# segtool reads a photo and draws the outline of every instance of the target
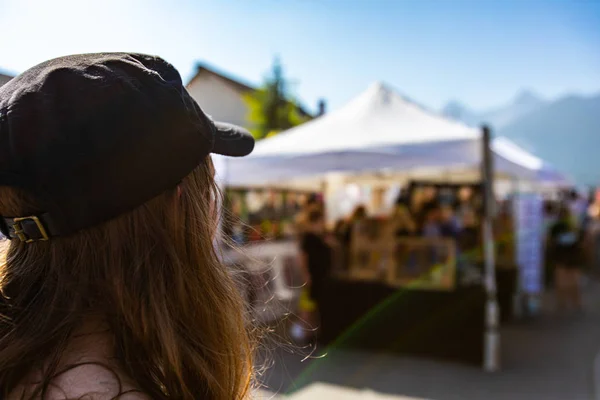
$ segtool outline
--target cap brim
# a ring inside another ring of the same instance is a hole
[[[249,155],[253,151],[254,147],[255,141],[251,134],[245,129],[235,125],[221,122],[213,122],[216,129],[215,130],[214,144],[212,153],[234,157],[241,157]]]

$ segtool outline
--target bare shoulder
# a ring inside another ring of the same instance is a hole
[[[120,396],[118,399],[121,400],[151,400],[151,398],[147,395],[140,392],[130,392]]]
[[[114,399],[117,395],[120,400],[149,400],[150,397],[138,391],[132,383],[117,372],[106,366],[99,364],[90,363],[77,366],[64,372],[55,378],[49,391],[46,398],[50,400],[80,399],[93,400],[105,400]]]

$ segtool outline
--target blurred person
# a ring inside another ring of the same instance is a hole
[[[421,209],[423,205],[424,201],[424,193],[421,187],[416,187],[411,190],[409,195],[407,196],[409,204],[410,209],[413,215],[417,218],[420,216]]]
[[[318,327],[318,313],[320,300],[323,294],[325,280],[329,275],[332,269],[333,255],[332,243],[326,237],[324,214],[319,210],[314,210],[308,215],[304,233],[300,242],[300,264],[306,280],[306,284],[300,298],[300,312],[302,320],[312,327],[314,333]]]
[[[365,206],[363,205],[358,205],[354,210],[351,216],[351,222],[354,223],[359,222],[363,220],[367,217],[367,211]]]
[[[417,227],[408,207],[403,204],[397,204],[392,215],[391,216],[390,221],[393,226],[394,233],[396,237],[411,236],[415,235],[417,232]]]
[[[457,238],[460,230],[460,227],[458,219],[454,212],[453,208],[449,205],[442,205],[439,212],[440,218],[440,232],[441,236],[451,238]]]
[[[312,211],[317,210],[324,210],[318,196],[313,193],[308,196],[301,206],[299,212],[296,216],[294,222],[296,232],[299,237],[303,235],[307,222],[308,216]]]
[[[428,246],[427,256],[431,265],[437,265],[441,260],[443,251],[440,251],[439,244],[437,239],[443,238],[443,226],[441,208],[436,204],[432,204],[425,213],[423,225],[421,227],[421,234],[423,238],[427,239],[431,246]]]
[[[554,264],[555,280],[555,285],[559,309],[571,306],[581,310],[582,304],[580,288],[581,270],[581,262],[579,242],[579,233],[570,210],[568,204],[562,204],[559,210],[556,222],[551,226],[549,236],[550,256]]]
[[[367,217],[367,211],[365,205],[360,205],[355,208],[350,217],[347,225],[347,229],[345,235],[343,239],[343,245],[351,246],[355,228],[360,227],[360,225]]]
[[[567,199],[567,203],[570,210],[571,218],[572,218],[576,228],[583,230],[584,228],[584,224],[587,218],[587,214],[589,205],[586,199],[582,196],[575,190],[573,190],[568,193]]]
[[[342,240],[345,234],[347,227],[347,222],[344,218],[340,218],[335,223],[333,232],[336,237],[338,240]]]
[[[556,223],[559,208],[555,201],[551,200],[547,200],[544,202],[543,211],[544,247],[544,282],[546,286],[550,287],[554,285],[555,279],[555,273],[554,264],[551,258],[551,254],[552,246],[550,246],[550,237],[551,227]]]
[[[586,248],[587,246],[590,262],[590,266],[591,272],[596,278],[600,278],[600,204],[596,203],[590,207],[589,214],[589,221],[586,234]]]
[[[336,223],[333,232],[333,238],[335,238],[335,246],[339,251],[339,264],[343,267],[347,267],[350,259],[350,251],[354,230],[356,225],[366,218],[366,208],[362,205],[356,207],[352,213],[346,218],[341,218]]]
[[[285,213],[288,215],[296,215],[300,210],[300,206],[298,203],[297,197],[296,193],[292,192],[287,192],[285,198]]]
[[[466,218],[470,218],[475,211],[473,195],[473,188],[467,186],[461,187],[458,191],[457,201],[456,208],[456,214],[460,220],[464,220]]]
[[[549,232],[550,227],[556,222],[557,216],[557,208],[556,203],[550,200],[546,200],[543,204],[543,221],[546,232]]]
[[[480,229],[476,214],[473,209],[464,209],[462,215],[461,228],[458,237],[459,248],[463,254],[471,258],[476,257],[481,247],[480,234]]]
[[[459,279],[467,284],[480,281],[481,274],[479,268],[477,268],[478,263],[482,260],[482,252],[480,228],[476,213],[473,208],[464,208],[459,221],[460,228],[457,237],[457,271],[459,274]]]
[[[434,207],[438,202],[438,189],[434,186],[428,186],[423,189],[424,193],[423,195],[424,199],[425,207]]]
[[[310,193],[306,199],[306,200],[303,205],[304,209],[315,208],[322,208],[323,205],[320,196],[316,193]]]
[[[402,188],[399,193],[397,198],[389,221],[392,223],[395,236],[399,237],[406,236],[411,236],[417,233],[417,227],[411,212],[410,201],[408,191],[404,188]]]
[[[438,238],[442,236],[441,222],[440,215],[440,211],[439,206],[436,205],[429,207],[424,217],[424,221],[421,229],[421,233],[423,237],[430,238]]]
[[[439,204],[443,206],[448,206],[452,208],[456,207],[457,201],[455,191],[451,189],[453,188],[447,187],[443,187],[438,191],[438,195],[437,196]]]
[[[401,188],[395,201],[395,205],[398,206],[403,206],[409,208],[411,207],[410,200],[409,191],[405,188]]]
[[[338,246],[339,254],[339,265],[342,269],[346,269],[348,267],[350,258],[350,244],[348,240],[350,236],[349,233],[350,226],[349,221],[344,218],[340,218],[336,223],[333,231],[333,235]]]
[[[498,213],[495,220],[494,227],[494,236],[496,243],[496,257],[498,264],[507,267],[512,267],[516,264],[515,243],[515,230],[512,209],[512,200],[509,199],[499,203],[498,208]]]
[[[217,230],[217,189],[210,152],[239,157],[251,153],[255,141],[246,130],[210,120],[185,90],[178,72],[161,58],[139,54],[107,53],[70,56],[48,61],[30,69],[0,88],[0,231],[10,239],[0,258],[0,399],[244,399],[253,379],[253,348],[244,316],[243,302],[230,274],[220,262],[214,243]]]
[[[478,221],[477,215],[474,209],[466,209],[462,215],[462,219],[461,224],[465,229],[478,229],[479,223],[479,219]]]
[[[264,193],[265,200],[262,206],[258,212],[261,220],[275,221],[275,220],[279,219],[281,212],[280,195],[276,191],[272,190],[267,190],[265,194]]]
[[[431,186],[423,187],[420,197],[419,207],[413,213],[419,226],[424,226],[428,217],[431,212],[438,213],[439,211],[439,202],[437,198],[438,192],[436,188]]]

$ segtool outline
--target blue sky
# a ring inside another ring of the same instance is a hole
[[[281,58],[296,95],[308,106],[314,108],[319,97],[325,97],[332,108],[338,107],[376,80],[386,81],[410,97],[433,108],[441,108],[448,100],[457,99],[477,109],[483,109],[509,101],[523,87],[550,98],[573,92],[585,94],[600,92],[600,0],[524,0],[506,1],[482,0],[218,0],[206,1],[106,0],[102,1],[72,0],[0,0],[0,70],[19,72],[48,58],[73,53],[103,51],[136,51],[160,55],[175,65],[186,80],[192,75],[196,61],[205,61],[251,83],[260,83],[276,54]]]

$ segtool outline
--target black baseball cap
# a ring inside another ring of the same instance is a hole
[[[140,54],[118,53],[99,53],[67,56],[47,61],[32,68],[0,87],[0,186],[18,187],[31,195],[41,207],[35,215],[15,216],[0,216],[0,230],[5,236],[28,242],[68,235],[103,222],[134,209],[168,189],[174,187],[211,153],[229,156],[246,156],[254,149],[254,139],[244,128],[212,121],[200,108],[184,87],[180,75],[172,65],[158,57]]]

